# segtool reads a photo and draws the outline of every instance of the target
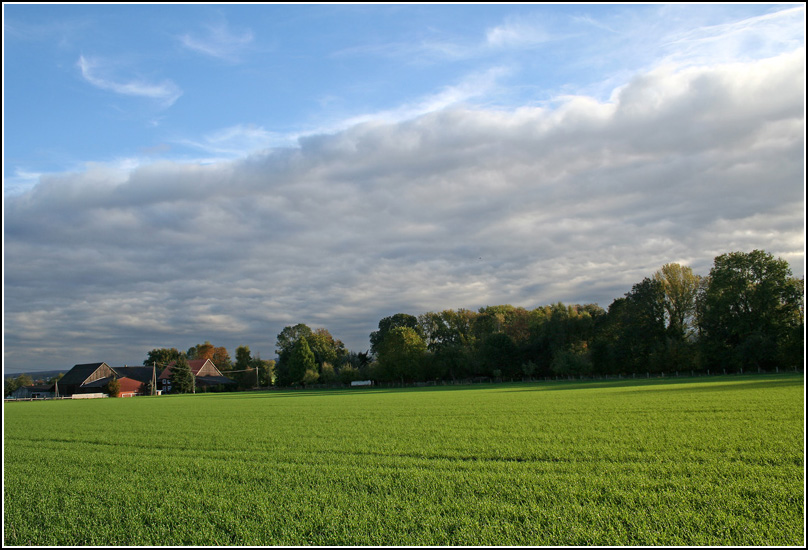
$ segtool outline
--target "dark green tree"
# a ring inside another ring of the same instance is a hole
[[[428,371],[426,375],[426,379],[447,378],[455,379],[473,375],[474,367],[480,361],[475,361],[475,353],[476,337],[474,332],[475,322],[479,314],[473,311],[464,309],[455,310],[444,310],[440,312],[429,312],[419,316],[419,325],[425,342],[430,353],[426,364]]]
[[[480,352],[483,363],[483,369],[481,373],[487,376],[490,376],[511,378],[518,375],[521,376],[521,364],[518,360],[518,349],[512,338],[507,334],[503,332],[499,332],[488,335],[485,339],[482,344]]]
[[[252,361],[253,366],[258,369],[259,383],[259,387],[267,387],[273,384],[275,373],[276,360],[262,360],[258,354]]]
[[[275,366],[275,383],[279,386],[287,386],[300,383],[302,379],[302,373],[293,374],[291,370],[291,357],[294,350],[300,340],[306,339],[313,334],[312,330],[305,324],[300,323],[296,325],[285,327],[278,335],[276,339],[276,352],[278,356],[278,360]]]
[[[171,369],[169,376],[171,383],[171,393],[192,393],[195,389],[195,382],[194,377],[185,354],[181,354],[174,365]]]
[[[310,347],[315,356],[315,360],[321,373],[324,364],[338,365],[344,363],[348,353],[343,342],[333,337],[327,329],[323,328],[317,328],[310,336],[306,337]]]
[[[631,291],[623,298],[616,299],[610,306],[607,314],[600,323],[592,351],[594,367],[597,371],[606,374],[656,372],[665,368],[666,338],[666,329],[664,299],[664,289],[661,282],[647,277],[640,283],[633,286]]]
[[[389,332],[396,328],[404,327],[413,329],[417,334],[421,335],[421,329],[419,325],[417,317],[402,312],[379,320],[378,329],[370,334],[371,353],[378,356],[382,343]]]
[[[344,363],[337,368],[338,374],[343,381],[342,370],[349,367],[352,369],[345,376],[348,382],[355,380],[368,379],[372,378],[371,371],[372,360],[369,350],[364,352],[348,352]]]
[[[157,348],[148,352],[146,360],[143,363],[144,366],[151,366],[156,363],[158,367],[166,367],[170,362],[175,361],[179,358],[180,352],[175,348]]]
[[[309,338],[313,333],[312,331],[307,325],[300,323],[293,326],[286,326],[278,335],[276,341],[276,352],[279,358],[283,358],[283,356],[291,352],[297,343],[302,338]]]
[[[698,302],[698,324],[701,348],[708,365],[735,371],[748,368],[792,367],[803,362],[804,344],[804,284],[793,277],[787,262],[761,250],[755,250],[749,253],[735,252],[722,255],[716,258]]]
[[[340,370],[338,374],[338,378],[341,383],[345,384],[349,384],[353,381],[362,379],[359,369],[355,367],[350,363],[346,363]]]
[[[319,378],[319,382],[323,384],[333,384],[337,382],[338,378],[335,368],[331,364],[326,362],[321,365],[320,369]]]
[[[313,383],[311,374],[307,374],[307,370],[317,374],[317,368],[314,355],[309,346],[306,338],[300,338],[297,342],[286,360],[287,366],[287,370],[285,374],[288,378],[283,385],[293,385],[302,384],[306,382]]]
[[[256,386],[256,373],[255,375],[253,360],[249,346],[240,346],[236,348],[236,361],[231,372],[228,375],[236,381],[240,389],[250,388]]]
[[[606,315],[605,311],[595,304],[579,305],[566,305],[559,302],[555,304],[538,307],[530,312],[529,323],[530,337],[522,347],[522,361],[531,361],[535,366],[534,374],[540,376],[551,374],[572,374],[587,370],[584,365],[589,358],[589,349],[596,332],[596,327],[599,320]]]
[[[426,344],[416,330],[412,327],[400,326],[388,331],[380,345],[378,353],[378,372],[382,380],[389,381],[403,381],[424,380],[423,368],[427,350]]]

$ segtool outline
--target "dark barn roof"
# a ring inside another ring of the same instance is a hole
[[[125,377],[145,383],[151,382],[154,371],[153,367],[137,366],[129,367],[131,366],[126,366],[122,367],[114,367],[113,370],[121,377]]]
[[[92,374],[102,366],[105,365],[109,367],[105,362],[99,362],[101,363],[80,364],[76,365],[59,380],[59,384],[63,386],[79,386],[85,382]]]

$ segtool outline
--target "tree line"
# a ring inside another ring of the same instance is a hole
[[[804,279],[794,278],[786,261],[756,249],[749,253],[735,252],[717,256],[708,276],[696,275],[690,267],[671,262],[633,286],[625,296],[615,299],[606,311],[596,304],[575,305],[551,304],[530,310],[510,305],[487,306],[474,311],[464,309],[429,312],[416,316],[402,312],[382,319],[370,337],[370,351],[357,354],[348,351],[324,329],[313,330],[303,324],[287,327],[277,336],[276,384],[280,386],[343,383],[358,379],[405,383],[472,378],[514,379],[552,376],[621,375],[686,371],[740,372],[758,369],[769,371],[802,365],[804,357]]]

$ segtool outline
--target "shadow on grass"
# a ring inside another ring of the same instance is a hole
[[[790,374],[736,375],[727,375],[692,377],[623,379],[598,381],[577,380],[551,381],[532,383],[533,387],[518,389],[514,388],[498,390],[505,392],[534,391],[555,391],[588,389],[625,388],[625,392],[637,390],[648,391],[718,391],[724,389],[758,389],[778,387],[803,386],[804,378],[802,374]]]
[[[473,384],[453,384],[430,386],[338,388],[293,389],[289,388],[241,392],[209,393],[204,395],[241,399],[250,398],[284,398],[347,395],[353,396],[398,393],[414,393],[460,391],[473,389],[500,392],[535,392],[592,389],[624,388],[628,391],[635,391],[628,388],[639,388],[643,391],[719,391],[723,389],[759,389],[776,387],[803,386],[804,374],[786,373],[784,374],[762,374],[728,375],[662,378],[629,378],[605,380],[542,380],[526,382],[479,383]]]

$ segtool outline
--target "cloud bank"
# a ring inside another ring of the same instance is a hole
[[[554,107],[501,110],[445,108],[404,121],[367,121],[333,134],[302,137],[297,147],[263,150],[240,160],[199,165],[166,162],[142,166],[123,172],[97,164],[80,173],[43,176],[35,188],[5,201],[5,356],[7,368],[60,368],[83,362],[136,363],[153,347],[187,347],[208,340],[231,350],[246,344],[266,358],[273,357],[275,337],[286,325],[301,322],[328,329],[356,352],[369,348],[368,335],[383,316],[508,303],[530,308],[553,302],[608,304],[668,262],[681,262],[706,275],[716,254],[760,248],[788,260],[799,277],[804,263],[804,49],[758,61],[639,74],[602,102],[582,95],[559,98]]]

